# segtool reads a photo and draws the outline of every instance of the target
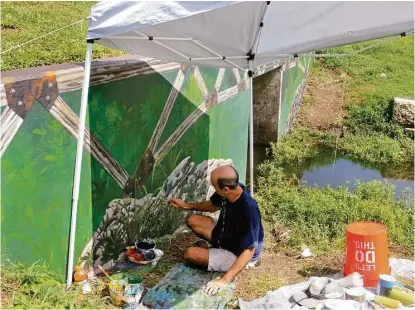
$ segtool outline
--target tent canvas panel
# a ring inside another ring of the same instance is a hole
[[[267,62],[291,55],[326,49],[331,47],[385,37],[411,31],[414,27],[414,2],[384,1],[359,2],[347,1],[307,2],[297,1],[253,2],[255,1],[230,2],[128,2],[121,1],[113,3],[99,3],[91,9],[91,25],[87,35],[89,39],[99,39],[97,43],[144,56],[178,62],[224,67],[236,67],[230,63],[219,60],[197,60],[189,58],[216,56],[245,56],[249,53],[254,53],[253,66],[255,68]],[[247,69],[248,65],[245,57],[233,61],[237,66]],[[201,48],[191,40],[196,40],[210,50]],[[255,45],[255,38],[260,38]],[[153,37],[153,42],[147,39]]]

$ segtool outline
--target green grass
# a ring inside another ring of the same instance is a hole
[[[34,38],[84,18],[88,17],[90,8],[96,2],[45,2],[39,1],[29,2],[18,2],[9,1],[1,3],[1,50],[3,51]],[[88,27],[88,20],[82,23],[65,29],[41,39],[28,44],[1,56],[1,71],[55,64],[84,61],[86,49],[86,34]],[[94,47],[93,55],[94,59],[122,55],[122,52],[104,47],[97,44]]]
[[[270,291],[274,291],[281,287],[285,285],[285,282],[281,279],[277,277],[273,274],[261,274],[261,276],[252,277],[252,278],[249,284],[249,293],[253,296],[264,296]]]
[[[346,104],[360,103],[365,103],[369,100],[375,100],[380,101],[389,99],[398,96],[414,98],[414,36],[397,39],[391,42],[363,52],[351,57],[322,59],[318,65],[334,70],[338,73],[345,73],[351,78],[347,80],[346,92]],[[379,41],[366,42],[330,49],[329,53],[349,53],[370,45]],[[386,73],[386,78],[380,78],[380,73]]]
[[[78,286],[69,292],[66,292],[65,287],[58,279],[57,275],[50,271],[47,266],[36,263],[28,267],[21,264],[6,263],[2,260],[1,276],[2,280],[1,286],[2,302],[2,308],[49,309],[93,309],[112,308],[107,297],[101,297],[101,292],[105,287],[102,283],[93,286],[93,293],[88,295],[81,294],[81,286]]]
[[[356,184],[355,190],[350,190],[347,184],[337,189],[312,187],[298,187],[295,182],[293,183],[274,162],[270,161],[261,165],[256,198],[258,202],[265,221],[281,225],[291,230],[289,237],[283,244],[290,247],[300,247],[304,244],[312,248],[316,254],[345,248],[345,228],[347,224],[359,221],[373,221],[380,222],[386,225],[390,244],[402,245],[413,251],[414,236],[413,231],[414,220],[412,207],[413,201],[402,199],[395,199],[393,186],[376,181]]]

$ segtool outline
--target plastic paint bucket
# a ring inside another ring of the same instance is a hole
[[[360,273],[363,277],[364,287],[377,288],[379,274],[390,274],[390,270],[388,252],[387,229],[383,224],[371,222],[358,222],[350,224],[346,228],[346,261],[344,267],[344,275],[346,276],[354,272]]]

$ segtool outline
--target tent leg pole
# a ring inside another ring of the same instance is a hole
[[[69,288],[72,283],[72,278],[74,258],[75,242],[77,215],[79,193],[81,176],[82,159],[84,142],[84,137],[86,116],[88,99],[88,95],[90,75],[93,42],[94,40],[87,40],[87,49],[86,54],[83,87],[81,99],[80,118],[77,147],[73,185],[71,219],[69,246],[67,273],[67,287]]]
[[[250,98],[250,109],[249,130],[249,145],[250,155],[249,153],[250,161],[250,192],[253,197],[254,195],[254,132],[253,134],[254,129],[253,122],[254,122],[253,115],[253,80],[252,73],[253,75],[252,68],[252,60],[248,61],[249,72],[249,76]]]

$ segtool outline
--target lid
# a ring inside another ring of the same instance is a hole
[[[348,225],[346,228],[347,232],[359,235],[374,235],[381,234],[386,232],[386,228],[383,224],[374,222],[356,222],[358,223],[353,223]]]

